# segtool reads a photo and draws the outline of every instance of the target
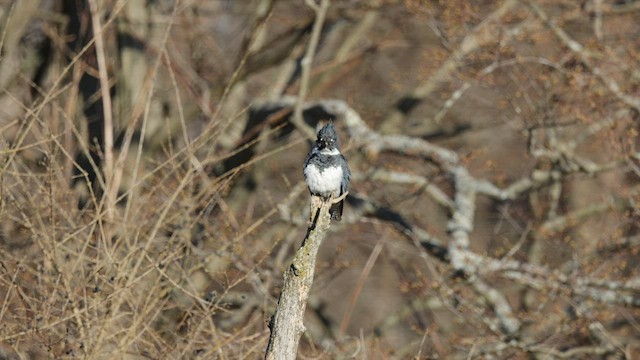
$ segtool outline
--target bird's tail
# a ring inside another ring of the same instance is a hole
[[[331,216],[332,220],[339,221],[341,221],[343,210],[344,200],[341,200],[341,201],[332,205],[329,211],[330,211]]]

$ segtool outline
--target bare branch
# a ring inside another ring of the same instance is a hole
[[[312,0],[307,0],[306,3],[314,10],[316,17],[305,56],[301,59],[301,75],[299,87],[298,100],[294,109],[293,122],[300,131],[308,138],[312,140],[315,139],[315,133],[309,126],[304,123],[302,112],[303,105],[309,86],[311,67],[319,41],[327,10],[331,0],[321,0],[319,6]]]
[[[355,180],[367,180],[390,183],[415,185],[424,190],[430,195],[432,199],[445,208],[449,210],[453,210],[454,206],[453,201],[444,191],[424,177],[407,173],[403,173],[380,168],[374,168],[365,174],[361,173],[354,173],[353,176]]]
[[[499,4],[499,6],[468,34],[464,38],[450,56],[427,81],[414,89],[403,97],[399,103],[404,105],[397,105],[386,117],[380,130],[384,133],[393,133],[397,132],[398,126],[408,111],[406,107],[411,108],[431,94],[440,86],[451,79],[462,63],[463,59],[468,55],[496,37],[497,33],[494,29],[497,22],[510,11],[520,3],[515,0],[508,0]]]
[[[538,4],[534,2],[528,1],[528,5],[534,12],[554,33],[571,51],[575,53],[582,62],[589,68],[593,75],[597,77],[606,87],[615,96],[624,103],[634,108],[635,110],[640,112],[640,98],[626,94],[617,82],[613,78],[603,73],[602,70],[591,61],[591,57],[585,49],[584,46],[575,40],[559,26],[555,24]]]
[[[267,359],[296,359],[299,339],[305,329],[303,319],[309,294],[313,281],[317,253],[322,241],[326,236],[331,220],[329,210],[331,206],[331,202],[322,202],[314,223],[309,227],[307,235],[303,241],[302,246],[298,249],[290,266],[285,272],[283,285],[276,311],[271,320],[270,325],[271,334],[265,357]]]
[[[95,45],[100,80],[103,109],[104,131],[104,147],[103,151],[104,157],[104,174],[106,186],[104,190],[105,194],[104,198],[107,220],[112,221],[114,216],[115,199],[117,195],[117,188],[114,183],[114,153],[113,149],[114,141],[114,127],[112,105],[105,52],[105,45],[103,39],[104,34],[100,19],[101,15],[97,5],[96,0],[90,0],[89,4],[91,11],[91,21],[95,38]]]

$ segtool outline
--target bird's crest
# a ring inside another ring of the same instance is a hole
[[[329,123],[319,130],[317,134],[317,138],[320,139],[332,139],[337,140],[337,134],[333,125],[333,122],[329,122]]]

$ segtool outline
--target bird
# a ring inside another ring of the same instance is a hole
[[[348,191],[351,176],[351,172],[346,159],[341,153],[339,149],[339,143],[337,134],[332,121],[319,130],[317,134],[317,139],[306,158],[304,162],[304,174],[306,183],[312,196],[318,196],[325,202],[339,197]],[[343,199],[332,205],[329,211],[332,220],[340,221],[342,217],[344,201]]]

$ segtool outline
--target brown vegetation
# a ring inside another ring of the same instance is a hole
[[[0,359],[81,358],[96,359],[263,358],[270,335],[269,327],[287,270],[307,230],[309,196],[303,181],[302,164],[318,123],[333,118],[354,175],[342,223],[333,223],[319,251],[297,357],[302,358],[513,358],[640,358],[639,186],[638,122],[640,115],[640,2],[630,0],[540,1],[405,1],[253,0],[249,1],[5,0],[0,4]]]

